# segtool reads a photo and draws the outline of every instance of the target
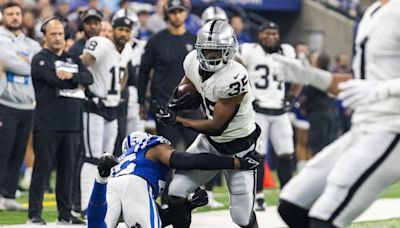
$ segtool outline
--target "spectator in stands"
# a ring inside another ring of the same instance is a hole
[[[244,43],[251,43],[253,39],[252,38],[249,33],[244,30],[244,25],[243,18],[239,15],[238,14],[230,17],[229,22],[232,27],[234,30],[239,44]]]
[[[147,9],[143,8],[143,9],[137,12],[139,23],[140,26],[138,32],[138,39],[147,41],[152,34],[152,33],[148,27],[148,25],[150,17],[150,13]]]
[[[191,12],[191,0],[184,0],[184,1],[188,8],[188,15],[185,21],[185,25],[187,30],[193,34],[196,35],[201,26],[201,21],[200,17],[192,13]]]
[[[23,17],[23,23],[22,30],[26,36],[27,36],[32,39],[36,39],[35,25],[36,23],[36,16],[33,10],[27,9],[29,10],[24,10]]]
[[[68,16],[70,12],[70,6],[71,0],[58,0],[56,4],[56,11],[55,15],[63,19],[67,19]]]
[[[343,107],[341,100],[337,100],[337,105],[339,113],[339,129],[341,134],[345,133],[346,132],[350,129],[351,123],[352,110],[348,108]],[[344,53],[341,53],[336,56],[335,61],[336,59],[336,65],[333,70],[334,73],[351,73],[350,64],[348,55]]]
[[[155,114],[157,105],[161,105],[165,106],[170,98],[174,90],[180,82],[184,74],[183,65],[183,61],[188,52],[192,51],[196,40],[196,36],[189,32],[185,26],[185,22],[188,12],[188,8],[183,0],[169,0],[167,4],[166,11],[168,19],[168,28],[160,31],[152,36],[148,42],[141,60],[140,72],[138,82],[138,93],[140,108],[140,114],[142,119],[147,119],[147,109],[145,105],[145,95],[150,75],[150,70],[154,70],[151,86],[151,109]],[[194,140],[197,135],[197,133],[182,126],[171,127],[158,123],[156,125],[158,134],[166,138],[172,142],[175,147],[180,139],[184,139],[186,146],[189,146]],[[195,112],[189,112],[183,116],[193,119],[203,117],[199,110]],[[163,204],[167,204],[167,187],[164,191],[165,195],[162,199]]]
[[[90,38],[94,36],[98,36],[100,32],[101,28],[101,22],[103,18],[103,14],[98,10],[94,8],[89,8],[82,13],[81,18],[82,25],[82,29],[84,33],[84,37],[76,41],[70,50],[70,53],[75,56],[79,56],[81,55],[85,45],[86,41]]]
[[[333,70],[334,73],[349,73],[351,72],[349,58],[347,54],[343,53],[339,53],[335,58],[335,64],[336,64]]]
[[[336,123],[338,112],[336,107],[336,103],[335,98],[331,97],[325,92],[319,90],[309,85],[305,91],[305,97],[304,108],[306,112],[310,125],[309,132],[309,145],[313,154],[314,154],[320,151],[327,145],[334,141],[338,135]],[[328,70],[330,61],[330,59],[328,55],[324,53],[314,52],[311,56],[311,60],[310,62],[312,66],[325,70]]]
[[[111,22],[105,21],[101,21],[101,28],[99,36],[101,36],[105,37],[109,39],[112,39],[113,33],[113,29],[110,23]]]
[[[82,130],[82,108],[85,97],[83,88],[93,83],[92,75],[84,66],[79,58],[64,52],[65,38],[63,21],[58,18],[51,18],[44,22],[42,29],[44,35],[45,47],[33,57],[31,69],[37,104],[34,119],[33,141],[35,157],[32,176],[32,182],[29,192],[29,223],[36,224],[46,224],[41,216],[44,191],[45,191],[47,179],[49,178],[53,160],[55,160],[57,169],[56,192],[57,209],[59,213],[58,218],[58,224],[86,224],[83,220],[77,219],[71,215],[71,195],[73,171],[76,167],[76,157]]]
[[[166,15],[164,15],[164,11],[167,3],[167,0],[158,0],[156,5],[156,9],[155,13],[151,15],[149,19],[148,26],[149,30],[153,33],[156,33],[166,28],[167,26],[167,24],[165,20]]]
[[[39,12],[40,12],[39,17],[38,19],[37,17],[37,22],[35,26],[36,39],[41,39],[43,35],[40,29],[43,23],[46,19],[54,16],[54,11],[52,7],[50,6],[45,6],[45,7],[40,9]],[[44,3],[43,5],[45,5]]]
[[[100,9],[100,0],[88,0],[87,3],[87,7],[90,8],[96,9]]]
[[[26,209],[16,202],[15,197],[19,179],[19,169],[22,163],[31,127],[35,99],[32,82],[30,75],[30,63],[32,58],[40,49],[40,45],[35,41],[25,35],[21,30],[23,19],[21,6],[14,2],[9,2],[2,5],[3,23],[4,26],[0,27],[0,59],[3,63],[2,75],[0,83],[0,143],[1,147],[0,152],[0,210],[22,210]]]

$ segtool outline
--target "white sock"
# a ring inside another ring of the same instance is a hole
[[[256,193],[256,197],[254,198],[259,199],[264,199],[264,193],[262,192],[258,193]]]

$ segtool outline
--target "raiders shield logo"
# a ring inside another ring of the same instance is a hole
[[[186,48],[189,53],[193,48],[193,45],[191,44],[186,44]]]

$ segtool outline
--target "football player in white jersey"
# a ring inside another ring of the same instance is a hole
[[[338,97],[342,99],[345,106],[353,108],[352,127],[348,132],[326,147],[306,165],[304,169],[286,185],[280,196],[281,200],[278,210],[285,222],[291,227],[346,227],[370,205],[382,192],[387,187],[400,179],[400,167],[398,163],[400,156],[400,92],[400,32],[398,24],[400,20],[400,0],[381,0],[375,2],[368,8],[360,22],[355,41],[356,51],[353,62],[354,80],[338,83],[346,76],[334,77],[328,72],[302,66],[298,62],[279,56],[274,56],[274,60],[279,61],[285,65],[284,71],[294,73],[297,77],[290,80],[307,82],[318,88],[336,93],[341,90]]]
[[[196,130],[201,133],[187,150],[190,153],[206,152],[226,156],[244,157],[249,154],[255,153],[256,142],[260,134],[260,129],[255,123],[254,119],[255,113],[252,106],[253,97],[246,69],[240,64],[233,60],[237,42],[232,27],[227,23],[220,20],[215,20],[206,23],[198,34],[195,46],[196,50],[188,53],[183,63],[185,72],[181,85],[192,84],[201,96],[203,108],[206,113],[207,119],[189,119],[178,116],[170,109],[161,109],[157,115],[158,121],[168,124],[181,124],[186,127]],[[233,222],[242,227],[259,227],[253,210],[255,189],[254,188],[256,175],[254,171],[223,170],[230,194],[230,211]],[[169,206],[173,212],[180,220],[175,222],[174,227],[189,227],[191,220],[191,213],[180,205],[185,202],[189,193],[194,191],[198,187],[206,183],[216,175],[216,171],[207,171],[193,170],[191,171],[177,171],[169,187]],[[174,104],[174,98],[168,106],[179,110],[179,105]]]
[[[249,79],[255,95],[254,108],[256,112],[256,123],[261,127],[261,134],[260,138],[263,143],[259,144],[258,152],[263,155],[267,154],[268,143],[270,140],[278,159],[277,168],[277,172],[281,187],[282,187],[292,178],[294,146],[293,139],[293,131],[287,111],[291,109],[296,97],[301,92],[301,86],[296,85],[292,85],[286,97],[285,96],[285,83],[278,74],[275,68],[278,63],[273,61],[271,54],[276,53],[291,58],[295,58],[296,54],[294,48],[288,44],[281,44],[280,41],[279,27],[275,22],[267,21],[259,26],[258,43],[244,43],[239,47],[241,60],[249,72]],[[263,167],[260,166],[258,173],[258,179],[256,201],[256,210],[265,210],[263,188]]]
[[[96,165],[102,153],[113,153],[118,128],[117,124],[118,108],[121,99],[120,92],[126,80],[127,65],[132,56],[132,48],[129,43],[133,22],[127,17],[118,17],[112,19],[113,35],[113,39],[97,36],[91,38],[87,41],[81,57],[82,60],[92,74],[95,82],[87,88],[86,93],[88,100],[85,105],[83,114],[85,157],[81,172],[81,206],[83,212],[87,207],[90,194],[93,183]]]

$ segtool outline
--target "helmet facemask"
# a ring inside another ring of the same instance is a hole
[[[206,45],[200,45],[196,44],[195,46],[197,51],[197,56],[199,60],[201,69],[207,71],[214,72],[222,68],[230,62],[233,58],[235,54],[235,48],[229,47],[230,46],[221,47],[217,47],[213,48]]]
[[[226,66],[234,58],[236,50],[237,42],[235,34],[232,27],[227,23],[223,21],[219,20],[215,20],[208,22],[202,27],[197,36],[195,47],[197,51],[197,58],[199,61],[201,69],[210,72],[214,72]]]

